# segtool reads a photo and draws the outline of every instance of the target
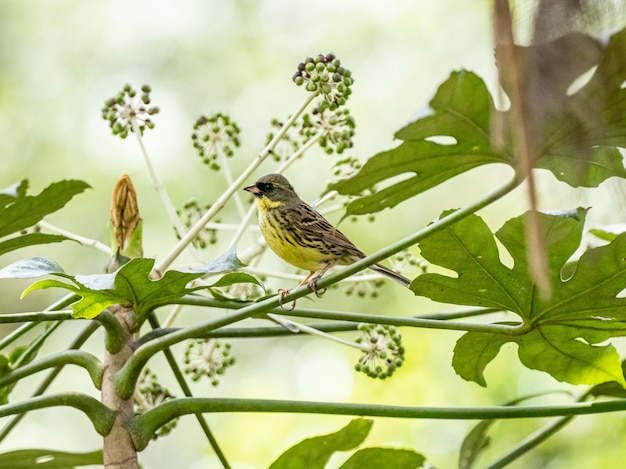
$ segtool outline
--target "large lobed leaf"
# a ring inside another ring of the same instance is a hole
[[[573,186],[595,187],[610,177],[626,178],[626,173],[618,147],[626,148],[626,90],[621,87],[626,78],[626,29],[612,36],[608,44],[603,45],[595,39],[579,33],[572,33],[549,43],[520,48],[529,75],[537,155],[535,166],[549,170],[559,179]],[[345,195],[358,195],[380,183],[390,182],[386,187],[354,200],[348,205],[346,215],[372,213],[391,207],[475,167],[492,163],[504,163],[517,169],[515,139],[506,133],[492,139],[492,129],[496,120],[501,124],[514,122],[509,113],[497,111],[482,79],[469,71],[456,71],[442,84],[431,101],[427,113],[398,131],[395,136],[403,142],[395,148],[376,154],[367,161],[358,173],[329,187]],[[594,66],[595,70],[590,80],[574,94],[569,94],[570,87],[578,78]],[[444,145],[436,142],[438,137],[445,137],[454,143]]]
[[[568,278],[562,279],[565,265],[580,245],[586,210],[580,209],[575,212],[557,215],[540,214],[540,225],[547,249],[549,274],[553,291],[549,298],[542,297],[537,291],[527,268],[525,231],[525,215],[509,220],[495,235],[513,259],[513,267],[506,266],[500,260],[495,238],[480,217],[473,215],[431,236],[420,245],[423,257],[433,263],[455,272],[457,277],[432,273],[419,276],[410,286],[414,292],[440,302],[476,306],[493,307],[519,315],[523,323],[516,333],[470,332],[459,338],[454,351],[453,366],[461,377],[485,386],[484,369],[497,355],[502,345],[508,342],[517,343],[520,361],[527,367],[548,372],[558,380],[576,384],[596,384],[611,380],[625,385],[618,354],[612,345],[597,345],[612,337],[626,335],[626,298],[617,297],[626,284],[626,234],[617,236],[610,244],[585,251],[576,263],[574,273]]]

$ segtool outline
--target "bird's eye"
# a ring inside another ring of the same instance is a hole
[[[272,183],[257,183],[257,187],[264,193],[268,193],[272,191],[274,187]]]

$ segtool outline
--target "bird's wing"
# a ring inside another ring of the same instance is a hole
[[[321,214],[304,202],[301,202],[296,209],[291,212],[294,218],[291,223],[300,228],[305,236],[315,239],[319,239],[321,245],[329,251],[339,257],[348,256],[358,258],[366,257],[345,235],[324,218]]]

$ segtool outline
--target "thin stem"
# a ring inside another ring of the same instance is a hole
[[[428,319],[412,317],[399,317],[358,313],[353,313],[309,310],[304,314],[301,309],[297,314],[293,311],[284,311],[278,314],[289,316],[306,317],[314,319],[320,319],[349,321],[355,323],[362,323],[381,324],[398,326],[463,331],[470,332],[479,332],[503,334],[512,336],[520,334],[520,329],[521,323],[517,323],[508,325],[502,324],[484,324],[455,321],[453,322],[443,321],[436,319]]]
[[[298,332],[302,332],[334,341],[341,344],[356,348],[367,353],[371,351],[371,347],[351,341],[346,340],[320,330],[282,317],[268,312],[267,316],[273,319],[280,324],[286,323],[286,324],[295,328]]]
[[[131,116],[130,122],[138,143],[145,163],[156,190],[160,196],[163,204],[176,231],[182,239],[185,235],[185,229],[180,220],[173,204],[160,178],[153,165],[149,155],[145,147],[140,129],[136,118]],[[189,243],[185,246],[188,250],[194,260],[199,261],[200,257],[197,251],[193,245]]]
[[[312,413],[317,414],[349,415],[421,419],[469,420],[533,418],[591,414],[621,411],[626,411],[626,399],[590,403],[588,402],[562,405],[542,406],[519,406],[465,407],[457,408],[396,406],[344,403],[316,402],[278,400],[209,398],[187,398],[169,400],[147,412],[130,420],[127,427],[137,448],[141,450],[147,445],[154,432],[161,426],[173,418],[189,414],[212,412]]]
[[[70,239],[77,241],[83,245],[91,247],[111,257],[112,253],[110,247],[100,241],[88,238],[71,232],[44,221],[42,220],[37,223],[37,225],[46,230],[52,233],[59,234],[64,236]]]
[[[256,169],[273,151],[277,143],[281,139],[292,124],[318,94],[310,93],[304,101],[289,118],[285,124],[270,142],[252,162],[215,202],[209,209],[191,228],[165,257],[155,266],[154,270],[157,275],[162,275],[165,271],[180,254],[185,247],[190,244],[204,227],[223,207],[236,191],[240,189],[243,184],[252,174]]]

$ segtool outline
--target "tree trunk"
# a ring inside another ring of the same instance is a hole
[[[138,469],[138,462],[137,453],[130,435],[123,425],[128,419],[132,418],[134,413],[133,404],[133,398],[123,399],[117,394],[112,378],[115,373],[123,367],[132,354],[132,334],[130,330],[131,310],[119,305],[110,308],[122,326],[125,332],[125,343],[120,352],[113,354],[105,350],[104,362],[105,368],[103,376],[101,401],[110,408],[118,410],[119,414],[110,433],[104,437],[103,450],[104,468],[109,469]]]

